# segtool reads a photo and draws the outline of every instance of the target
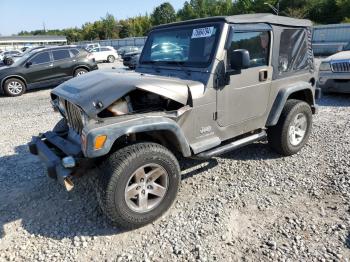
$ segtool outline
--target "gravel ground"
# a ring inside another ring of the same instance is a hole
[[[69,193],[54,181],[47,178],[44,167],[36,157],[29,154],[26,144],[32,136],[51,129],[59,118],[58,114],[53,113],[49,101],[49,89],[28,93],[18,98],[0,97],[0,120],[1,124],[0,149],[0,261],[349,261],[350,255],[350,159],[350,96],[338,95],[326,96],[319,101],[320,111],[314,119],[314,129],[308,145],[297,155],[284,158],[272,152],[265,142],[255,144],[207,162],[191,160],[182,160],[183,178],[177,201],[165,216],[152,224],[137,230],[125,232],[110,226],[98,208],[91,179],[81,178],[73,192]]]

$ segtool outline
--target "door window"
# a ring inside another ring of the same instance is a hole
[[[231,52],[238,49],[245,49],[249,51],[250,57],[250,67],[267,66],[269,63],[270,35],[268,31],[260,32],[256,32],[251,31],[247,32],[234,32],[232,39],[230,50]]]
[[[40,53],[34,56],[30,61],[32,64],[33,65],[47,63],[49,63],[51,59],[50,60],[50,56],[49,52],[42,52],[44,53]]]
[[[103,47],[99,49],[101,49],[101,51],[110,51],[110,49]]]
[[[53,57],[55,61],[60,60],[66,59],[70,58],[70,55],[69,50],[54,50],[56,51],[52,51]]]

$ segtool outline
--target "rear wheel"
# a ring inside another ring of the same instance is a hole
[[[112,55],[111,55],[107,57],[107,61],[110,63],[113,63],[115,61],[115,57]]]
[[[80,76],[87,73],[89,71],[83,68],[79,68],[77,69],[76,69],[74,73],[74,77]]]
[[[292,99],[287,101],[276,126],[270,127],[268,129],[268,140],[270,145],[274,150],[283,155],[289,156],[294,154],[300,151],[302,147],[306,144],[310,135],[312,127],[312,112],[310,106],[306,103],[302,101]]]
[[[101,208],[109,219],[115,224],[124,228],[136,228],[147,224],[153,221],[162,215],[172,204],[176,197],[180,181],[180,170],[178,162],[174,155],[167,149],[159,144],[151,143],[138,143],[123,148],[110,155],[108,159],[101,165],[97,195]]]
[[[6,80],[4,84],[4,91],[6,95],[11,96],[13,97],[22,95],[25,92],[26,88],[24,82],[16,78],[11,78],[7,80]]]

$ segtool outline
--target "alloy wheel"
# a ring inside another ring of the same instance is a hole
[[[168,185],[169,181],[168,174],[164,168],[157,164],[147,164],[137,169],[131,176],[126,186],[125,191],[125,200],[128,207],[132,210],[138,213],[142,213],[147,212],[157,207],[161,202],[166,194],[168,189]]]

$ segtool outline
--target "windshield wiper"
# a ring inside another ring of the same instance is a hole
[[[184,66],[185,62],[186,61],[167,61],[166,64],[173,65],[178,65],[189,77],[191,74],[190,70],[189,70]]]
[[[155,64],[156,62],[157,61],[147,60],[146,61],[142,61],[139,63],[144,64]]]
[[[183,61],[167,61],[166,64],[172,64],[179,65],[183,65],[186,63]]]

